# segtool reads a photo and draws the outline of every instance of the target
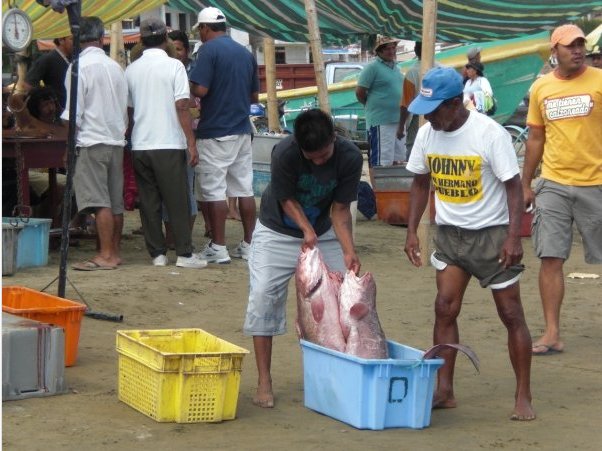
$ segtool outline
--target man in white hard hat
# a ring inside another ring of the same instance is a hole
[[[244,234],[243,239],[231,252],[233,257],[247,259],[255,223],[256,206],[252,186],[253,174],[252,169],[251,126],[249,118],[250,104],[258,102],[259,80],[256,60],[247,49],[230,38],[226,32],[226,18],[222,11],[214,7],[206,7],[198,13],[198,21],[193,27],[198,30],[203,44],[199,50],[195,67],[190,74],[191,90],[194,95],[201,98],[202,108],[196,132],[199,163],[196,169],[197,179],[195,189],[197,198],[201,203],[202,208],[207,208],[213,238],[201,252],[201,257],[211,263],[229,263],[232,259],[225,242],[225,223],[228,212],[227,197],[238,198]]]

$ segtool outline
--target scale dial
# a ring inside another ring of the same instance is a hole
[[[33,25],[28,15],[20,9],[12,8],[7,10],[2,19],[2,39],[3,45],[16,52],[19,52],[25,50],[32,40],[33,30]]]

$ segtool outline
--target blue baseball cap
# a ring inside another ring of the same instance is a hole
[[[435,110],[443,101],[457,96],[463,93],[464,86],[462,77],[456,70],[450,67],[436,67],[429,70],[425,75],[423,79],[419,95],[411,102],[408,109],[411,113],[421,115],[428,114]]]

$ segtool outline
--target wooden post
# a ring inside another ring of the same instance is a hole
[[[263,40],[264,54],[264,60],[266,75],[267,106],[268,120],[268,129],[279,134],[281,131],[279,120],[278,107],[278,102],[276,90],[276,74],[275,51],[274,39],[270,37],[265,37]]]
[[[16,54],[22,58],[15,58],[16,62],[17,74],[17,78],[15,88],[15,93],[25,93],[26,89],[25,81],[27,70],[27,64],[25,60],[29,55],[29,48],[23,51]]]
[[[329,114],[331,111],[328,95],[328,88],[326,83],[319,26],[318,27],[317,11],[314,0],[305,0],[305,8],[307,16],[308,28],[310,40],[310,46],[313,58],[314,68],[317,83],[318,95],[318,99],[321,110]]]
[[[126,62],[121,20],[111,24],[110,35],[110,57],[118,63],[124,70],[126,66]]]
[[[437,0],[423,0],[423,21],[422,44],[422,52],[420,70],[422,79],[427,71],[434,66],[434,59],[436,35],[437,5]],[[421,252],[423,265],[430,265],[430,243],[429,239],[430,217],[430,193],[428,195],[426,208],[421,218],[418,228],[417,233],[421,248]],[[424,116],[420,116],[420,126],[425,123]]]

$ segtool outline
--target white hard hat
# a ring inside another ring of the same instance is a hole
[[[193,27],[195,30],[200,24],[217,23],[226,23],[226,18],[224,14],[220,9],[213,7],[206,7],[199,12],[198,17],[197,23]]]

